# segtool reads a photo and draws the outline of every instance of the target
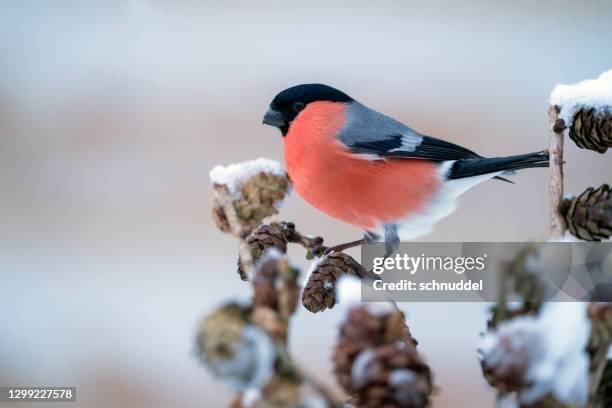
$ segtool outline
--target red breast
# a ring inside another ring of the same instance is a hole
[[[349,152],[335,137],[346,121],[345,103],[325,102],[321,101],[311,103],[296,117],[284,139],[285,161],[287,170],[298,194],[312,205],[331,216],[339,219],[365,230],[373,230],[383,224],[401,220],[422,210],[435,193],[439,191],[442,180],[438,173],[438,164],[418,159],[403,159],[369,160]]]

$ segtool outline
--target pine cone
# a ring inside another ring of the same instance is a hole
[[[290,179],[285,175],[280,175],[261,171],[238,185],[231,188],[224,184],[213,183],[217,195],[213,201],[212,214],[214,221],[222,232],[232,232],[240,237],[244,237],[261,224],[264,219],[278,213],[277,204],[283,200],[290,190]],[[228,205],[232,205],[235,213],[233,220],[224,212]],[[233,221],[236,225],[232,226]]]
[[[416,349],[417,342],[413,339],[405,322],[403,313],[398,310],[384,315],[371,313],[366,305],[352,308],[341,328],[338,342],[334,350],[333,360],[335,368],[335,373],[340,384],[352,397],[352,404],[359,408],[398,407],[424,407],[428,405],[429,397],[433,389],[430,370],[420,357]]]
[[[568,228],[571,233],[579,238],[589,241],[599,241],[603,239],[608,239],[612,234],[612,193],[608,184],[603,184],[597,189],[589,188],[578,196],[571,199],[566,199],[562,201],[559,211],[564,217]]]
[[[230,384],[235,390],[240,391],[255,387],[260,387],[266,383],[272,374],[277,360],[277,353],[273,342],[267,333],[250,322],[252,311],[250,307],[233,303],[218,309],[200,322],[199,331],[196,341],[198,356],[215,377]]]
[[[481,362],[481,367],[485,378],[490,385],[502,391],[507,392],[516,391],[528,385],[525,381],[525,378],[529,362],[526,360],[529,356],[528,352],[519,348],[519,345],[515,344],[512,339],[507,339],[503,345],[503,351],[513,357],[505,359],[503,364],[490,365],[485,358]]]
[[[201,321],[196,341],[199,356],[204,360],[219,358],[228,356],[229,345],[239,341],[241,332],[249,320],[252,312],[250,307],[241,305],[236,303],[231,303],[217,309],[207,317]]]
[[[290,188],[290,182],[287,176],[280,176],[273,174],[261,172],[244,183],[240,188],[241,198],[233,201],[236,213],[243,226],[244,236],[259,225],[267,217],[277,214],[278,210],[276,204],[284,199]]]
[[[355,390],[353,401],[359,408],[399,407],[414,408],[428,406],[430,395],[433,389],[430,370],[428,366],[424,364],[413,344],[398,342],[397,343],[380,346],[373,350],[366,350],[359,354],[358,358],[360,366],[353,365],[352,377]]]
[[[587,149],[603,153],[610,147],[612,147],[612,112],[606,110],[602,112],[598,112],[595,108],[583,108],[574,113],[573,121],[569,131],[569,136],[580,148]]]
[[[266,254],[259,260],[253,280],[253,290],[254,288],[253,303],[253,307],[267,307],[276,310],[278,307],[279,290],[277,288],[277,282],[280,274],[281,262],[287,262],[281,258],[281,254],[274,249],[270,249]]]
[[[545,354],[547,345],[543,340],[543,333],[538,326],[539,322],[533,317],[523,316],[503,322],[493,331],[488,332],[483,338],[478,349],[481,361],[481,365],[485,379],[494,387],[503,392],[523,391],[533,386],[532,381],[528,376],[532,366],[538,362],[538,356]]]
[[[261,308],[268,309],[278,318],[284,322],[285,332],[287,320],[295,310],[299,301],[299,295],[301,291],[301,287],[297,282],[299,275],[299,270],[289,267],[288,260],[276,247],[269,247],[264,253],[258,261],[256,265],[256,269],[253,279],[253,287],[254,291],[253,302],[253,307],[257,310]]]
[[[302,302],[305,308],[311,312],[316,313],[324,310],[328,308],[333,308],[336,302],[335,297],[335,286],[336,282],[343,274],[354,275],[362,278],[366,273],[365,269],[356,261],[350,256],[340,252],[333,252],[325,257],[318,263],[310,276],[302,295]]]
[[[228,219],[222,206],[217,202],[213,202],[212,209],[212,218],[219,230],[225,233],[230,233],[232,229]]]
[[[287,249],[287,240],[284,235],[285,223],[272,223],[268,225],[262,225],[255,229],[247,236],[246,241],[250,248],[251,255],[253,262],[256,262],[267,248],[274,247],[278,248],[282,253],[286,253]],[[245,281],[247,280],[240,257],[239,256],[237,263],[238,263],[238,267],[237,271],[241,279]]]

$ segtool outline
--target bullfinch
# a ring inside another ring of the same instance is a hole
[[[386,241],[388,253],[394,252],[401,240],[413,239],[431,231],[433,224],[455,210],[457,198],[469,189],[487,180],[511,174],[514,170],[548,166],[549,158],[546,151],[505,157],[485,158],[468,149],[449,142],[422,134],[399,122],[360,103],[344,93],[330,86],[319,84],[303,84],[286,89],[275,96],[263,118],[263,123],[280,129],[284,142],[285,165],[297,193],[313,206],[333,217],[353,225],[365,231],[364,239],[333,247],[337,251],[365,242]]]

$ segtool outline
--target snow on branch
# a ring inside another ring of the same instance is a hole
[[[550,105],[556,105],[561,109],[560,114],[560,118],[569,126],[573,119],[574,115],[579,109],[586,108],[592,108],[599,112],[602,112],[612,105],[612,70],[608,70],[595,79],[587,79],[572,85],[560,84],[556,85],[550,96]]]
[[[581,148],[603,153],[612,146],[612,69],[603,73],[596,79],[585,80],[572,85],[557,85],[551,93],[549,114],[550,126],[549,151],[551,176],[549,185],[550,205],[550,231],[552,239],[557,239],[563,236],[568,224],[572,233],[581,238],[590,240],[594,237],[609,236],[605,226],[603,233],[586,231],[580,228],[581,220],[573,224],[572,214],[568,219],[567,213],[568,207],[563,201],[564,185],[563,165],[564,161],[564,131],[569,128],[569,137]],[[612,223],[611,216],[607,216],[607,220],[603,222],[604,226]],[[587,190],[584,194],[592,195]],[[566,205],[562,210],[561,205]]]
[[[213,214],[216,224],[221,230],[242,238],[259,225],[267,217],[277,214],[280,206],[290,190],[290,182],[280,163],[267,159],[260,158],[256,160],[224,166],[217,166],[210,171],[210,178],[214,188],[215,195],[213,201]]]
[[[262,173],[281,177],[285,177],[285,171],[280,163],[266,158],[259,158],[254,160],[232,164],[225,166],[217,165],[209,173],[210,180],[214,184],[227,186],[230,193],[234,198],[238,198],[241,192],[241,188],[246,182]]]
[[[550,98],[550,104],[559,110],[558,117],[560,121],[558,128],[569,128],[569,137],[581,148],[588,149],[602,153],[612,146],[612,69],[603,73],[596,79],[585,80],[573,85],[557,85],[552,92]]]

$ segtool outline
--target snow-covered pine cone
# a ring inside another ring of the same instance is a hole
[[[253,262],[258,260],[266,249],[271,247],[275,247],[284,254],[287,250],[287,241],[283,232],[285,228],[284,224],[274,223],[265,225],[262,225],[253,230],[246,238],[246,241],[249,246]],[[240,257],[237,260],[238,267],[237,271],[242,280],[246,281],[247,279]]]
[[[343,275],[353,275],[361,278],[365,276],[366,272],[362,266],[350,256],[340,252],[333,252],[317,263],[310,276],[302,295],[302,302],[305,308],[311,312],[316,313],[324,310],[328,308],[333,308],[336,302],[335,295],[335,285],[337,280]]]
[[[242,199],[234,201],[234,205],[238,216],[249,226],[249,230],[256,228],[265,218],[278,213],[277,204],[284,199],[290,188],[290,181],[286,175],[281,176],[276,174],[261,172],[250,179],[241,186]]]
[[[528,385],[525,378],[533,355],[541,352],[539,340],[532,332],[517,332],[519,333],[503,334],[492,349],[492,351],[487,350],[481,361],[481,365],[485,379],[493,386],[504,392],[508,392],[517,391]]]
[[[269,335],[250,321],[252,312],[250,307],[234,303],[230,303],[216,310],[201,321],[196,339],[197,355],[217,379],[226,382],[236,390],[240,392],[254,387],[258,388],[264,385],[272,375],[277,358],[275,346]]]
[[[352,307],[341,328],[338,342],[334,350],[333,360],[338,381],[351,397],[351,403],[358,408],[419,408],[428,406],[430,395],[433,389],[430,369],[422,360],[416,349],[416,342],[412,337],[405,323],[403,313],[399,311],[380,313],[369,310],[367,305]]]
[[[232,233],[238,237],[243,238],[266,218],[279,213],[277,208],[289,192],[291,187],[290,181],[281,164],[264,158],[246,162],[233,164],[228,166],[217,166],[211,170],[210,176],[215,192],[212,211],[213,219],[221,231]],[[229,204],[233,207],[230,215],[225,213]]]
[[[580,148],[587,149],[603,153],[610,147],[612,147],[612,112],[605,110],[601,112],[594,108],[582,108],[575,113],[569,131],[569,136]]]
[[[599,241],[603,239],[608,239],[612,234],[612,192],[610,188],[607,184],[603,184],[597,189],[589,188],[577,197],[563,200],[560,207],[560,212],[564,217],[568,228],[571,233],[581,239],[589,241]]]

